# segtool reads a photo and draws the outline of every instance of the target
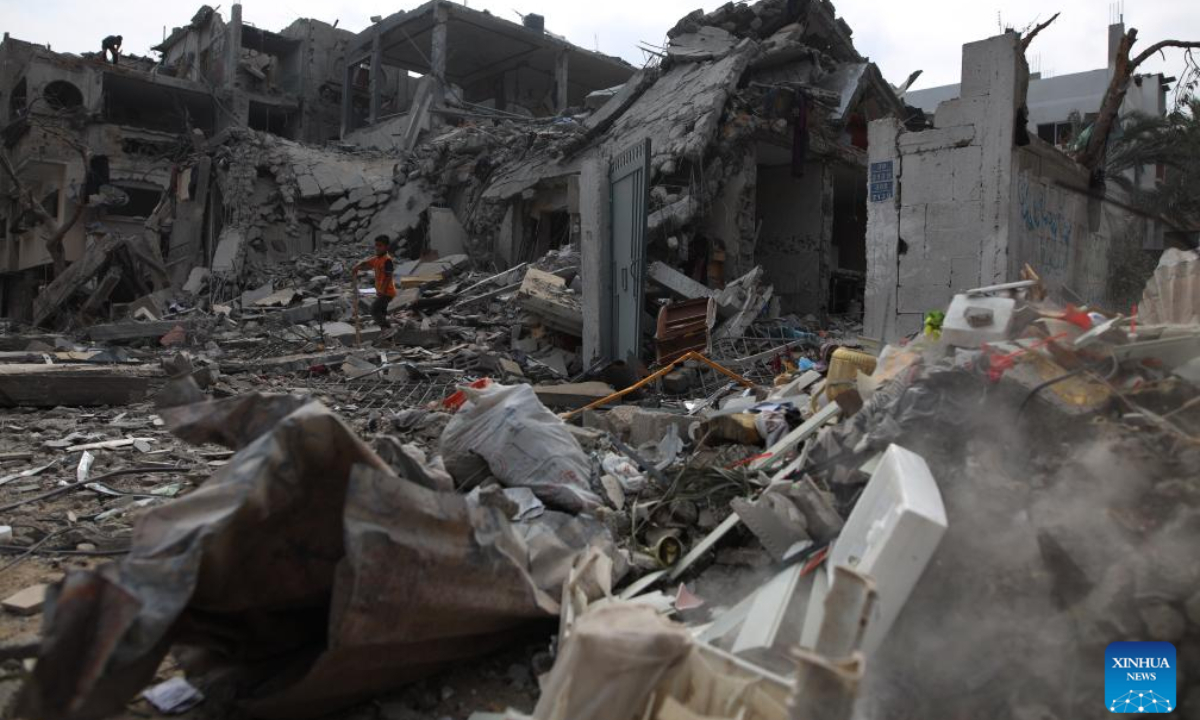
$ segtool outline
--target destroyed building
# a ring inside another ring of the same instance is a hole
[[[613,258],[649,256],[658,282],[694,298],[696,285],[717,290],[761,265],[779,313],[814,317],[861,312],[866,273],[865,235],[867,123],[905,110],[873,64],[861,56],[829,3],[763,3],[690,16],[673,29],[661,61],[635,72],[623,62],[572,46],[539,28],[522,26],[453,4],[435,2],[382,20],[353,38],[343,38],[304,20],[278,35],[242,25],[238,8],[228,24],[207,7],[158,46],[164,61],[151,73],[93,64],[90,72],[186,86],[208,111],[207,123],[193,124],[177,161],[158,168],[158,189],[176,188],[168,204],[144,187],[146,232],[161,236],[162,259],[175,292],[211,273],[244,288],[242,268],[291,258],[321,246],[387,234],[414,259],[429,249],[446,256],[462,253],[497,268],[511,267],[570,242],[585,248],[582,278],[586,299],[607,311],[585,317],[581,353],[592,360],[626,354],[651,324],[641,318],[643,295],[620,301],[634,268]],[[645,142],[647,200],[616,212],[646,210],[649,219],[624,252],[608,239],[624,219],[611,217],[607,197],[618,157]],[[340,146],[321,148],[298,141],[328,138],[329,73],[341,76]],[[79,256],[86,225],[102,217],[85,217],[71,232],[71,260]],[[8,240],[27,249],[27,265],[38,251],[34,232]],[[722,318],[738,314],[746,298],[718,303]],[[621,349],[612,344],[623,329],[629,341]],[[243,49],[231,74],[234,45]],[[611,296],[623,309],[607,313]]]
[[[551,118],[573,107],[581,108],[588,93],[624,83],[635,71],[627,62],[579,47],[547,31],[542,15],[525,15],[520,24],[455,3],[431,0],[415,8],[382,18],[356,36],[348,49],[342,82],[343,88],[365,83],[369,92],[362,103],[354,93],[342,92],[342,136],[347,142],[391,150],[411,150],[422,132],[453,119],[494,118],[498,116]],[[408,92],[392,96],[384,90],[388,77],[404,77]]]
[[[127,57],[114,66],[8,39],[0,49],[27,89],[5,128],[5,201],[35,264],[6,274],[0,355],[0,716],[63,720],[139,717],[381,720],[895,720],[908,717],[1047,720],[1098,715],[1107,644],[1136,637],[1178,647],[1179,691],[1162,708],[1200,713],[1200,483],[1200,254],[1183,248],[1152,249],[1161,224],[1027,128],[1025,38],[1012,32],[965,46],[962,91],[926,119],[899,99],[826,0],[765,0],[688,14],[642,69],[565,43],[536,15],[517,23],[437,0],[350,33],[304,19],[275,35],[205,7],[160,44],[161,61]],[[104,109],[105,87],[128,90],[135,81],[166,87],[160,104]],[[161,145],[137,158],[102,144],[135,137]],[[166,125],[150,131],[126,119],[152,108]],[[69,70],[85,100],[52,82]],[[1106,696],[1110,713],[1135,706]],[[147,191],[140,214],[121,213]]]
[[[94,54],[74,56],[6,36],[0,52],[5,151],[26,191],[44,204],[52,220],[37,219],[21,201],[11,177],[0,177],[4,207],[0,214],[0,315],[32,320],[32,300],[48,277],[50,259],[41,236],[50,222],[71,225],[64,239],[66,259],[73,262],[83,257],[89,226],[106,228],[110,232],[150,236],[157,245],[160,236],[179,235],[173,245],[187,244],[188,258],[180,262],[166,240],[161,251],[181,287],[193,266],[208,266],[224,214],[219,200],[207,203],[208,170],[197,162],[196,138],[209,138],[229,128],[245,128],[308,143],[324,143],[340,135],[341,59],[354,34],[312,19],[300,19],[278,34],[242,23],[241,5],[233,5],[228,23],[211,7],[203,6],[188,25],[176,28],[155,49],[163,54],[160,62],[127,56],[115,65]],[[389,94],[403,93],[403,79],[392,75]],[[121,203],[99,192],[104,185],[115,189]],[[136,288],[118,288],[127,302]],[[183,227],[173,230],[170,222],[177,217]]]

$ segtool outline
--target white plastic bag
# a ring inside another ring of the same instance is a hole
[[[529,385],[510,386],[492,384],[482,389],[462,388],[469,400],[447,425],[440,440],[440,449],[448,471],[459,481],[469,478],[479,470],[478,458],[482,459],[495,477],[507,487],[529,487],[544,503],[574,513],[589,511],[600,505],[600,500],[589,488],[589,462],[582,449],[561,420],[543,405]]]

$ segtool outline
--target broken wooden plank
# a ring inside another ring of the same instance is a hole
[[[151,375],[158,371],[143,367],[64,366],[37,364],[18,364],[14,365],[0,365],[0,407],[113,406],[125,405],[145,399]]]
[[[67,448],[67,452],[76,452],[92,450],[110,450],[133,446],[139,442],[154,442],[154,438],[126,438],[114,440],[97,442],[71,446]]]

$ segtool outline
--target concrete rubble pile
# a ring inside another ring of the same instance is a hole
[[[0,321],[0,715],[77,720],[124,716],[538,720],[890,718],[1068,718],[1094,715],[1101,674],[1062,679],[1062,668],[1092,666],[1110,641],[1134,638],[1172,642],[1180,649],[1180,709],[1192,718],[1200,705],[1200,566],[1189,559],[1200,536],[1200,254],[1167,249],[1134,311],[1060,301],[1063,294],[1026,264],[1018,281],[958,291],[915,332],[888,343],[863,333],[863,274],[832,257],[836,175],[864,169],[866,121],[898,122],[904,108],[826,1],[766,0],[689,14],[672,29],[657,61],[570,107],[564,86],[549,117],[514,104],[468,102],[468,89],[445,82],[445,98],[385,118],[378,78],[370,76],[367,125],[345,124],[342,140],[319,146],[240,126],[189,134],[172,161],[171,187],[142,224],[88,223],[86,249],[32,299],[31,316]],[[640,157],[645,203],[631,291],[621,288],[604,208],[614,187],[612,167]],[[379,238],[392,256],[396,294],[380,324],[371,317],[378,279],[359,265]],[[387,24],[446,10],[437,2],[383,22],[362,38],[380,60]],[[264,83],[274,76],[269,54],[240,54],[241,68]],[[803,202],[816,207],[814,232],[778,207]],[[364,109],[357,95],[343,105],[343,121]],[[216,10],[206,8],[190,27],[206,27]]]
[[[917,336],[874,352],[849,333],[776,340],[760,357],[722,362],[686,353],[630,387],[585,389],[553,382],[530,387],[520,374],[554,375],[522,350],[455,374],[433,401],[385,402],[367,413],[350,401],[400,389],[418,362],[382,362],[378,380],[302,387],[307,376],[361,372],[392,349],[354,354],[338,369],[295,366],[245,382],[199,352],[164,353],[153,416],[102,409],[85,418],[56,410],[34,434],[56,436],[70,427],[99,429],[29,443],[10,414],[4,456],[27,468],[0,480],[23,485],[72,473],[69,484],[3,506],[16,544],[51,552],[128,553],[116,563],[70,569],[62,581],[41,589],[45,624],[34,671],[22,688],[20,708],[40,718],[100,717],[119,711],[168,667],[179,667],[206,697],[237,701],[255,717],[310,717],[389,692],[420,705],[404,686],[546,632],[545,621],[559,622],[532,717],[849,717],[949,711],[1001,718],[1013,710],[1062,717],[1092,701],[1095,687],[1064,693],[1044,674],[1127,635],[1177,642],[1183,659],[1200,653],[1195,614],[1200,578],[1172,563],[1178,548],[1196,543],[1195,437],[1200,430],[1200,326],[1192,291],[1200,256],[1173,251],[1145,291],[1154,321],[1048,302],[1038,279],[962,293]],[[995,647],[970,698],[963,696],[961,657],[976,658],[979,646]],[[58,508],[53,519],[28,507],[45,501]],[[266,387],[308,394],[264,394]]]

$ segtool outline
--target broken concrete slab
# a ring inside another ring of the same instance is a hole
[[[109,261],[109,256],[124,244],[124,238],[115,234],[96,235],[80,259],[70,265],[36,296],[33,305],[33,325],[40,326],[60,312],[71,297],[80,290],[102,270]]]
[[[37,614],[41,611],[45,601],[46,592],[49,586],[45,584],[38,584],[23,589],[0,602],[5,611],[18,615],[25,616]]]
[[[614,390],[610,385],[600,382],[587,382],[583,383],[535,386],[534,390],[541,402],[548,407],[562,409],[575,409],[583,407],[613,394]]]
[[[588,411],[583,414],[583,426],[606,430],[612,433],[628,444],[636,447],[646,443],[660,441],[673,428],[682,439],[696,439],[693,429],[697,430],[701,424],[700,418],[670,412],[648,409],[632,405],[622,405],[607,411]]]
[[[430,248],[438,253],[442,257],[465,253],[469,239],[468,234],[453,211],[448,208],[429,208],[429,218]]]
[[[115,343],[152,339],[157,340],[169,333],[177,326],[183,327],[185,331],[190,331],[192,322],[184,320],[167,320],[151,322],[135,322],[131,321],[104,325],[96,325],[87,329],[87,336],[96,342]]]
[[[437,328],[424,329],[420,328],[397,328],[390,337],[391,342],[399,346],[433,348],[441,347],[445,339]]]
[[[648,266],[648,278],[686,299],[705,298],[715,296],[717,293],[703,284],[694,280],[675,269],[660,261],[655,261]]]
[[[776,562],[782,562],[797,550],[797,546],[806,543],[811,544],[806,518],[791,500],[780,493],[774,492],[764,494],[755,500],[747,500],[743,498],[736,498],[729,504],[742,521],[755,535]]]
[[[387,203],[374,215],[367,228],[366,237],[370,238],[385,235],[394,240],[402,236],[419,225],[422,217],[432,202],[432,197],[420,183],[409,183],[401,187],[396,197]]]
[[[682,62],[697,62],[718,59],[728,54],[738,44],[738,38],[722,28],[710,26],[703,26],[696,32],[683,34],[672,38],[666,49],[667,56]]]
[[[382,333],[381,329],[376,326],[360,326],[357,335],[354,325],[341,321],[324,324],[324,333],[327,338],[337,341],[346,346],[354,346],[356,342],[369,343],[379,338]]]
[[[242,246],[245,241],[245,235],[240,228],[226,226],[219,235],[216,249],[210,267],[213,273],[235,275],[240,272],[242,259]]]
[[[273,293],[263,298],[256,300],[253,304],[258,307],[286,307],[291,305],[299,294],[299,292],[293,288],[288,288]]]
[[[151,376],[159,374],[153,368],[140,366],[135,368],[74,365],[15,364],[0,366],[0,407],[113,406],[125,405],[142,400],[146,396]]]
[[[227,374],[237,374],[247,372],[253,372],[265,375],[270,375],[306,371],[315,366],[334,366],[342,364],[350,354],[350,351],[343,350],[334,352],[299,354],[280,356],[247,362],[229,361],[220,363],[220,372]],[[351,325],[350,343],[353,344],[353,329]],[[326,330],[331,326],[327,323]]]
[[[553,274],[529,268],[518,292],[518,299],[526,310],[542,319],[545,324],[553,329],[581,337],[583,329],[583,315],[579,298],[569,292],[564,279]]]
[[[187,280],[182,288],[184,292],[194,295],[200,292],[203,288],[208,278],[211,274],[210,270],[206,268],[198,267],[192,269]]]

